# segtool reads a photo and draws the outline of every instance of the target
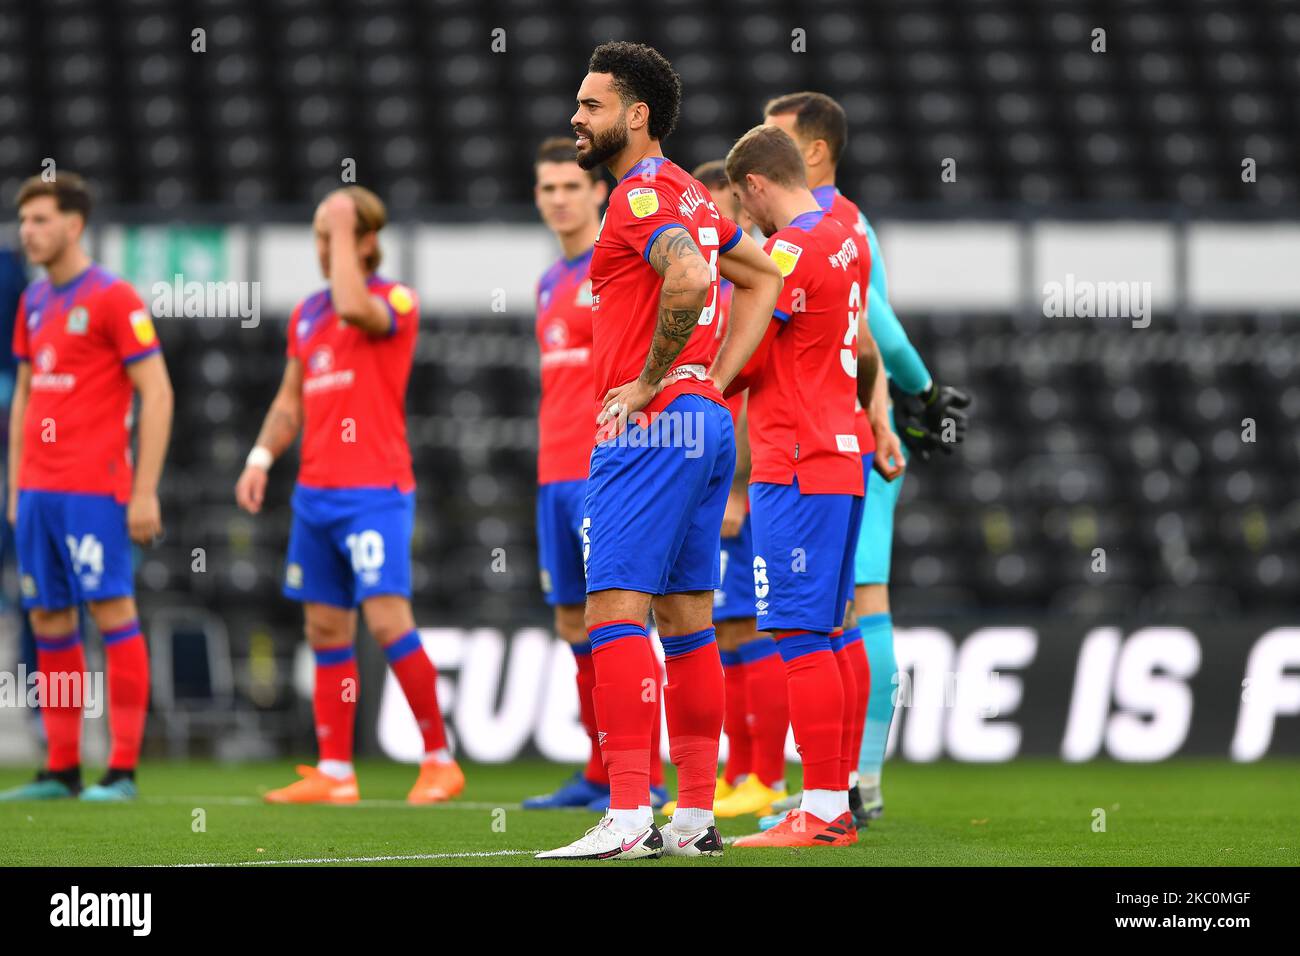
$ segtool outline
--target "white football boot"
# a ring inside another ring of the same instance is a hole
[[[581,838],[566,846],[536,854],[536,859],[621,860],[629,860],[660,857],[663,853],[664,841],[659,829],[652,823],[642,829],[632,832],[621,831],[614,827],[612,816],[607,815],[595,826],[589,829]]]
[[[698,857],[702,856],[715,857],[722,857],[724,846],[718,830],[712,825],[696,830],[678,829],[672,820],[661,829],[663,844],[663,856]]]

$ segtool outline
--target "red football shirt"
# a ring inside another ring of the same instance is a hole
[[[570,260],[560,259],[542,277],[538,285],[536,334],[541,354],[541,399],[539,413],[538,484],[587,479],[592,443],[592,427],[601,405],[593,403],[594,375],[592,364],[592,289],[589,273],[592,249]]]
[[[859,442],[854,427],[857,362],[857,322],[865,289],[861,288],[856,245],[849,230],[821,210],[804,213],[768,239],[765,248],[786,279],[773,316],[784,324],[772,342],[764,369],[749,389],[749,416],[752,459],[751,481],[788,485],[797,477],[801,494],[864,494],[864,479]]]
[[[870,246],[862,220],[859,207],[840,193],[834,186],[827,185],[813,190],[820,206],[833,218],[851,231],[858,249],[862,295],[862,309],[866,311],[868,292],[870,287],[871,259]],[[856,408],[855,427],[863,454],[874,451],[876,444],[866,411],[858,404]],[[883,365],[878,370],[879,375],[885,375]]]
[[[14,327],[13,352],[16,360],[32,362],[31,388],[23,424],[23,446],[18,478],[19,489],[105,494],[112,494],[119,503],[129,501],[133,479],[129,443],[133,389],[125,366],[161,351],[150,314],[130,285],[95,263],[70,283],[56,287],[46,278],[30,284],[20,299]]]
[[[593,330],[596,400],[600,403],[609,390],[637,379],[644,367],[657,324],[662,278],[648,262],[649,250],[662,231],[686,227],[710,264],[712,275],[710,290],[694,332],[673,363],[664,386],[642,412],[654,415],[681,394],[695,393],[724,405],[722,395],[703,375],[713,354],[719,294],[717,257],[738,243],[742,234],[735,223],[720,214],[704,186],[665,157],[651,157],[638,164],[623,177],[611,195],[592,258]]]
[[[725,279],[720,279],[715,338],[709,360],[710,365],[716,357],[726,333],[734,287],[733,283]],[[743,391],[725,399],[731,413],[734,428],[738,430],[740,416],[745,404],[745,395]]]
[[[319,488],[393,487],[406,493],[415,485],[406,433],[405,398],[418,330],[418,308],[414,293],[408,287],[373,275],[367,283],[370,294],[384,299],[393,321],[388,334],[372,335],[342,321],[335,312],[328,287],[297,304],[290,317],[287,356],[302,360],[304,422],[299,483]]]

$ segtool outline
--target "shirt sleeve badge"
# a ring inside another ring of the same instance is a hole
[[[627,197],[629,207],[635,218],[645,218],[659,210],[659,197],[655,189],[648,187],[639,187],[628,190]]]

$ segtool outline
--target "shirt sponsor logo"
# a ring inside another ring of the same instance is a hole
[[[319,374],[327,372],[331,370],[333,366],[333,353],[329,346],[322,346],[311,353],[308,362],[308,367],[311,374]]]
[[[57,354],[52,345],[46,344],[39,349],[35,357],[31,386],[32,390],[69,392],[77,384],[75,375],[68,373],[54,373],[53,370],[57,363]]]
[[[577,347],[575,348],[559,349],[543,353],[540,364],[543,369],[554,367],[581,366],[589,364],[590,360],[590,349],[586,347]]]
[[[802,253],[802,247],[783,239],[777,239],[769,254],[772,259],[778,266],[783,277],[788,277],[793,272]]]
[[[567,345],[568,339],[567,327],[563,321],[557,320],[549,323],[543,330],[543,342],[547,347],[562,348]]]
[[[66,332],[71,334],[85,335],[88,329],[89,319],[88,311],[85,307],[79,306],[72,309],[68,314],[66,326]]]
[[[658,211],[659,207],[659,200],[657,192],[651,187],[638,187],[628,191],[627,198],[630,209],[635,218],[644,218]]]
[[[317,394],[323,392],[350,388],[353,384],[355,376],[354,371],[349,369],[312,376],[305,381],[303,387],[304,396]]]
[[[49,372],[55,367],[57,360],[57,354],[53,346],[46,344],[38,350],[35,360],[35,366],[38,372]]]

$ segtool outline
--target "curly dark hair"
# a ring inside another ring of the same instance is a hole
[[[681,80],[669,61],[655,49],[647,45],[622,41],[609,41],[598,46],[593,52],[589,62],[589,72],[612,74],[615,88],[625,106],[637,102],[645,102],[649,108],[650,115],[648,133],[652,139],[663,140],[675,130],[679,115],[682,90]]]

